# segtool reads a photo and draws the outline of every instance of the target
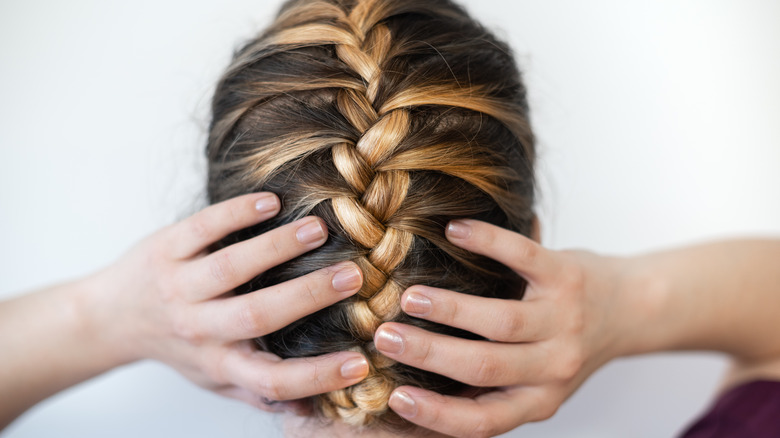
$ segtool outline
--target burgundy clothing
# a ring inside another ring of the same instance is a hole
[[[708,412],[689,427],[680,437],[685,438],[780,438],[780,381],[760,380],[754,380],[737,386],[729,390],[716,400]]]

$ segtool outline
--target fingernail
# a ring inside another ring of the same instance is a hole
[[[431,301],[426,297],[417,293],[409,293],[403,303],[403,310],[408,314],[414,316],[425,316],[431,313],[432,307]]]
[[[417,407],[415,402],[406,392],[400,391],[394,391],[391,395],[389,402],[391,408],[398,414],[407,418],[414,417],[417,413]]]
[[[323,240],[326,236],[325,232],[322,225],[319,220],[311,220],[296,230],[296,237],[299,242],[303,244],[311,244]]]
[[[255,206],[256,210],[260,213],[268,213],[277,210],[279,206],[279,200],[275,195],[271,194],[266,194],[259,198],[256,202]]]
[[[368,363],[366,359],[362,357],[358,358],[351,359],[344,363],[341,368],[341,374],[344,379],[351,380],[364,377],[368,374],[369,367]]]
[[[402,337],[397,332],[387,329],[379,329],[376,334],[374,341],[377,349],[383,352],[393,354],[400,354],[403,350],[404,346]]]
[[[335,274],[332,279],[332,285],[334,289],[340,292],[346,292],[353,291],[360,288],[363,282],[360,271],[356,266],[350,263],[349,266],[343,268],[337,272]]]
[[[454,220],[449,222],[446,231],[447,236],[458,239],[464,239],[468,238],[471,234],[471,226],[464,222],[460,220]]]

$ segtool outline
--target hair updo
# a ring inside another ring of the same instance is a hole
[[[345,260],[353,260],[363,271],[364,283],[358,294],[257,340],[265,349],[284,358],[313,356],[344,350],[360,351],[370,360],[369,376],[356,385],[311,398],[317,413],[355,425],[400,428],[408,424],[386,407],[391,390],[400,385],[415,385],[446,394],[460,394],[469,387],[445,377],[398,363],[376,352],[372,339],[377,326],[386,321],[402,322],[440,333],[474,339],[474,334],[410,317],[400,311],[400,295],[412,284],[423,284],[486,297],[522,298],[523,282],[511,270],[496,262],[451,245],[444,236],[445,225],[450,219],[470,217],[530,235],[534,189],[534,138],[529,125],[526,92],[510,50],[450,0],[292,0],[285,3],[272,26],[240,48],[215,89],[208,145],[208,196],[211,204],[250,192],[272,191],[282,199],[282,210],[276,218],[226,237],[216,246],[224,247],[311,214],[323,218],[329,229],[329,240],[321,247],[265,272],[235,291],[241,294],[286,281]]]

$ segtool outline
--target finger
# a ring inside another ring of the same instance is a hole
[[[374,336],[375,346],[381,353],[393,359],[411,366],[433,372],[473,386],[488,387],[538,383],[548,378],[545,372],[548,365],[549,353],[543,348],[534,348],[534,344],[509,344],[494,342],[463,339],[430,332],[417,327],[398,323],[385,323],[379,327]]]
[[[198,314],[197,323],[202,330],[214,337],[229,340],[253,339],[274,332],[309,314],[335,303],[354,294],[362,287],[363,280],[361,271],[354,262],[344,262],[261,290],[223,300],[205,303]]]
[[[170,236],[169,245],[172,256],[181,259],[189,258],[199,253],[213,243],[233,232],[256,224],[275,216],[280,208],[280,201],[274,193],[264,192],[240,196],[212,205],[189,217],[173,225],[169,229]]]
[[[492,437],[509,431],[524,423],[546,419],[554,414],[555,408],[550,409],[550,401],[546,400],[542,389],[534,387],[514,388],[508,391],[495,391],[473,398],[446,396],[411,386],[403,386],[396,389],[391,395],[389,402],[390,408],[407,420],[425,428],[456,437]]]
[[[401,299],[402,309],[409,315],[450,326],[466,330],[492,340],[504,342],[531,342],[550,338],[556,331],[556,323],[553,310],[548,302],[539,300],[522,301],[480,297],[426,286],[416,285],[406,290]]]
[[[322,219],[311,216],[282,226],[250,239],[229,246],[185,265],[178,273],[181,277],[179,284],[184,284],[183,288],[191,301],[199,301],[215,297],[233,289],[272,267],[276,266],[323,244],[327,238],[327,227]]]
[[[532,240],[518,233],[483,222],[474,220],[462,219],[449,222],[446,231],[446,236],[452,243],[470,251],[486,256],[498,261],[514,270],[529,281],[538,282],[555,274],[559,265],[553,253]]]
[[[350,352],[342,352],[313,357],[282,360],[270,353],[259,351],[248,353],[236,349],[227,355],[222,363],[223,373],[232,383],[268,400],[277,401],[298,399],[344,388],[360,381],[368,374],[369,366],[367,361],[360,353]]]

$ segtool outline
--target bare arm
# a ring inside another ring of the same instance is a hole
[[[86,280],[79,280],[16,298],[0,304],[0,343],[3,359],[0,368],[0,390],[3,400],[0,412],[0,429],[37,402],[53,394],[121,364],[125,361],[115,346],[101,342],[99,334],[90,330],[81,305],[91,284]]]
[[[763,377],[780,379],[780,240],[735,240],[704,244],[636,257],[629,259],[628,280],[620,293],[633,298],[628,301],[628,308],[632,309],[635,321],[618,354],[623,355],[672,350],[707,350],[728,353],[733,359],[734,366],[727,377],[725,387],[750,378]],[[642,293],[656,300],[653,306],[643,306]]]

